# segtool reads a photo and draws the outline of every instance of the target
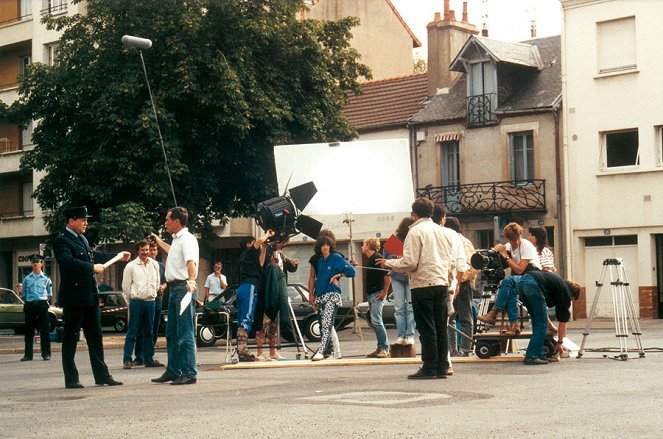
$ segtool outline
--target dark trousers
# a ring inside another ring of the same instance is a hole
[[[33,344],[35,329],[39,331],[40,335],[41,355],[43,357],[51,355],[50,336],[50,326],[48,310],[49,306],[47,300],[27,301],[24,306],[25,324],[25,347],[24,356],[27,358],[33,358]]]
[[[83,329],[88,348],[89,357],[94,377],[96,383],[102,383],[108,380],[109,376],[108,368],[104,361],[104,356],[99,306],[68,306],[63,309],[64,328],[62,346],[62,362],[65,380],[65,383],[74,383],[79,381],[79,375],[74,361],[79,334],[79,329]]]
[[[416,326],[420,335],[422,368],[425,373],[433,374],[445,373],[449,367],[448,356],[448,345],[447,324],[448,320],[447,301],[447,287],[441,285],[421,288],[415,288],[411,289],[413,310]]]
[[[155,348],[158,336],[158,332],[160,325],[161,321],[162,303],[162,295],[158,294],[155,300],[155,308],[153,329],[152,332],[153,345]],[[143,352],[143,331],[141,326],[138,332],[136,339],[135,346],[135,360],[140,362],[144,362],[145,360]]]

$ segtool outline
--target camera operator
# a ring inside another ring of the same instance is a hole
[[[509,321],[517,319],[517,306],[518,296],[527,309],[531,319],[532,335],[526,353],[524,364],[529,365],[540,365],[549,363],[544,355],[543,350],[548,324],[547,307],[556,307],[556,317],[559,322],[558,339],[555,348],[557,354],[562,354],[562,343],[566,333],[566,325],[570,318],[570,312],[571,300],[575,300],[579,297],[580,287],[575,281],[563,279],[554,273],[540,270],[533,270],[521,276],[512,276],[513,282],[508,282],[508,288],[514,290],[507,293],[508,302]]]
[[[510,336],[520,334],[520,329],[517,320],[517,301],[510,300],[515,294],[518,277],[530,271],[542,269],[538,257],[536,247],[526,239],[522,237],[524,230],[519,224],[512,222],[504,226],[503,233],[508,241],[505,245],[499,244],[493,248],[498,252],[511,270],[511,275],[502,281],[498,291],[493,309],[487,314],[478,317],[479,320],[487,324],[494,325],[499,313],[506,310],[509,316],[509,323],[506,334]]]

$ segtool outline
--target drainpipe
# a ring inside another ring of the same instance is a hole
[[[562,176],[564,200],[563,204],[564,234],[564,244],[563,244],[565,268],[567,278],[574,278],[572,250],[573,246],[573,240],[572,225],[570,213],[570,193],[569,180],[570,176],[569,161],[569,140],[568,136],[569,128],[568,108],[571,104],[568,99],[567,94],[567,83],[566,62],[564,62],[566,52],[567,52],[565,35],[566,23],[566,15],[563,10],[563,26],[561,50],[562,58],[561,70],[562,90],[562,107],[563,111],[562,120],[563,125],[562,146],[563,175]]]
[[[414,192],[415,198],[417,197],[418,181],[418,170],[417,147],[418,147],[416,137],[416,127],[410,122],[408,122],[407,125],[409,133],[410,153],[412,173],[412,183],[414,187]]]

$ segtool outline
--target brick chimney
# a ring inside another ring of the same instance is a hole
[[[449,66],[469,37],[480,33],[474,25],[467,22],[467,2],[463,2],[463,22],[458,22],[455,18],[455,12],[450,9],[450,0],[444,0],[444,11],[440,21],[440,13],[435,13],[434,21],[427,25],[428,35],[428,85],[427,92],[429,96],[436,94],[438,89],[452,86],[460,76],[461,72],[450,72]]]

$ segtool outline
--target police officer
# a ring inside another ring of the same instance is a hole
[[[36,254],[31,257],[32,272],[26,276],[23,282],[24,313],[25,319],[25,346],[24,355],[20,361],[31,361],[33,358],[33,341],[35,329],[38,329],[41,337],[41,355],[44,361],[50,360],[51,355],[50,336],[49,337],[50,327],[48,309],[52,294],[52,282],[43,272],[43,256]]]
[[[104,356],[98,299],[97,283],[94,274],[104,272],[103,262],[110,260],[114,255],[94,251],[83,234],[87,228],[89,215],[85,206],[69,207],[63,211],[66,219],[65,230],[53,241],[54,252],[60,271],[59,301],[64,311],[64,329],[62,347],[62,362],[65,379],[65,387],[71,389],[83,388],[74,360],[80,329],[83,328],[87,344],[90,361],[96,384],[113,386],[123,384],[113,379],[104,360]],[[123,252],[125,261],[129,260],[131,253]]]

